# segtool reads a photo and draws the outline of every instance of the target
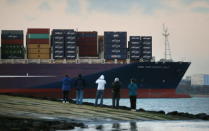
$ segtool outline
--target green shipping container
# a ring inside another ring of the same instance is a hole
[[[19,45],[2,45],[1,49],[1,53],[2,59],[23,59],[24,57],[24,50],[23,46]]]
[[[49,39],[49,34],[28,34],[27,37],[29,39]]]
[[[23,49],[24,48],[23,45],[9,44],[7,45],[2,45],[2,49],[10,49],[8,50],[13,49]]]

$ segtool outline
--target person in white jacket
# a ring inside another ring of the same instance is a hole
[[[100,78],[96,80],[96,84],[98,84],[97,89],[96,95],[95,106],[97,106],[98,102],[99,97],[101,99],[100,104],[101,107],[103,104],[103,99],[104,91],[106,83],[106,80],[104,79],[104,75],[102,75],[99,77]]]

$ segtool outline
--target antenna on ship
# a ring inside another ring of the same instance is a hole
[[[163,33],[162,34],[165,38],[165,60],[172,61],[171,51],[168,39],[168,37],[170,34],[168,32],[168,28],[164,26],[166,25],[164,23],[163,26]]]

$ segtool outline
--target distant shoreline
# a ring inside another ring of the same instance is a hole
[[[192,97],[198,97],[209,98],[209,94],[207,95],[189,95]]]

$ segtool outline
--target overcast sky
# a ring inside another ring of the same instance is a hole
[[[127,31],[129,35],[151,35],[153,38],[153,56],[155,56],[157,60],[164,57],[164,39],[162,35],[162,26],[164,22],[167,26],[170,34],[169,40],[173,59],[177,61],[180,60],[184,60],[191,61],[192,63],[186,75],[189,75],[199,73],[209,73],[209,0],[0,0],[0,29],[22,29],[26,31],[27,28],[34,28],[38,27],[45,28],[51,28],[76,29],[80,31],[97,31],[101,36],[104,31]]]

